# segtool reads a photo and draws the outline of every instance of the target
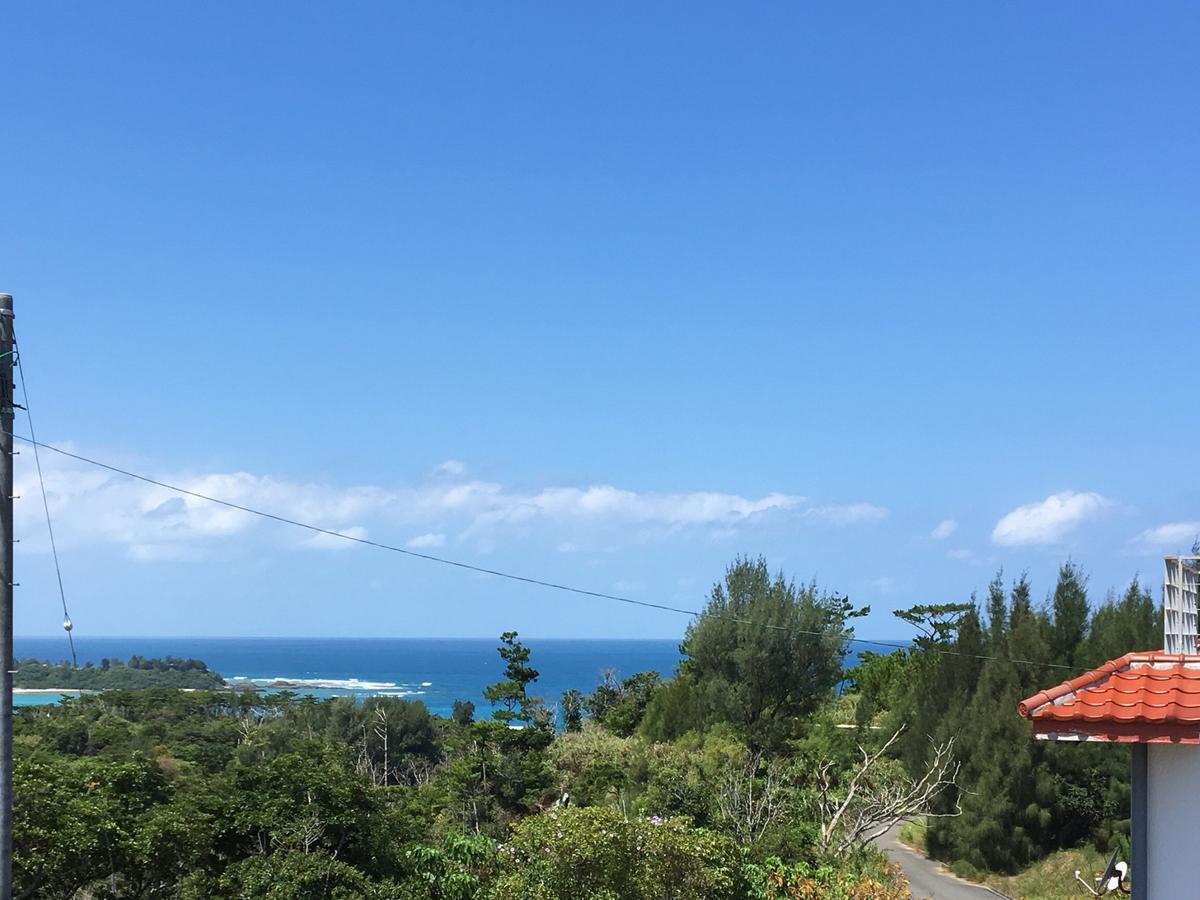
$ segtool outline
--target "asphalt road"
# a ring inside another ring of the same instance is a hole
[[[896,826],[875,842],[878,847],[886,852],[892,862],[900,865],[908,881],[912,895],[917,900],[928,898],[935,900],[996,900],[999,894],[959,879],[944,870],[940,863],[930,860],[902,845],[898,839],[900,827]]]

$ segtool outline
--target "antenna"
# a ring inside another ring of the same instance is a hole
[[[1200,603],[1200,556],[1164,556],[1163,614],[1164,640],[1164,652],[1176,654],[1188,654],[1200,652],[1198,644]]]

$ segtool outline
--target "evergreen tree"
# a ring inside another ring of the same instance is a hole
[[[1019,579],[1014,583],[1011,592],[1010,615],[1009,626],[1010,630],[1015,630],[1023,620],[1032,615],[1031,593],[1027,573],[1023,572]]]
[[[1052,661],[1049,638],[1050,626],[1048,615],[1044,611],[1034,612],[1029,605],[1030,590],[1028,582],[1023,575],[1021,580],[1014,586],[1011,622],[1007,644],[1007,658],[1018,661],[1016,674],[1021,685],[1022,699],[1045,687],[1048,679],[1063,671],[1038,663],[1048,663]]]
[[[484,697],[495,706],[499,706],[493,713],[493,718],[505,724],[512,724],[518,721],[528,726],[533,723],[536,704],[532,703],[527,691],[528,685],[539,679],[539,672],[529,665],[530,649],[517,640],[519,634],[513,630],[500,635],[501,645],[498,649],[499,654],[506,663],[505,680],[487,686],[484,690]]]
[[[1080,665],[1094,667],[1135,650],[1159,649],[1162,645],[1162,631],[1161,610],[1148,589],[1144,588],[1136,576],[1119,599],[1110,593],[1103,604],[1093,614],[1088,634],[1080,653]]]
[[[455,700],[452,707],[452,717],[453,721],[460,725],[468,725],[472,723],[474,719],[475,706],[473,702],[469,701]]]
[[[704,710],[704,722],[728,721],[741,731],[755,750],[778,746],[792,735],[797,722],[811,714],[830,697],[842,677],[842,664],[850,631],[848,620],[867,613],[869,609],[855,611],[846,598],[819,592],[814,582],[801,586],[779,574],[772,578],[765,559],[738,558],[728,569],[723,582],[715,584],[703,614],[688,627],[681,649],[686,658],[676,678],[691,680]]]
[[[921,605],[898,611],[894,615],[917,628],[921,634],[914,640],[904,698],[893,712],[891,727],[907,726],[899,744],[899,751],[910,772],[918,772],[924,767],[930,746],[928,738],[941,728],[949,711],[961,710],[973,684],[979,660],[973,657],[983,649],[977,611],[974,604]],[[969,656],[963,656],[958,633],[965,627],[968,634],[966,645],[974,647]]]
[[[560,706],[563,713],[564,727],[567,732],[577,732],[582,729],[583,715],[583,698],[581,692],[575,689],[569,689],[562,694]]]
[[[1041,855],[1035,837],[1042,826],[1042,810],[1036,802],[1036,773],[1033,757],[1034,748],[1026,724],[1014,714],[1022,690],[1013,664],[1004,659],[988,660],[982,668],[977,689],[962,718],[958,749],[964,764],[960,772],[958,801],[962,811],[959,817],[934,819],[929,838],[931,853],[947,859],[965,859],[978,868],[1009,873]]]
[[[992,653],[1000,650],[1004,645],[1007,635],[1009,624],[1008,608],[1003,585],[1003,569],[997,571],[996,576],[989,585],[988,590],[987,610],[989,642]]]
[[[1086,577],[1072,561],[1068,560],[1060,568],[1052,602],[1053,614],[1053,624],[1051,648],[1054,661],[1070,666],[1075,666],[1077,651],[1086,633],[1089,609],[1086,588]]]

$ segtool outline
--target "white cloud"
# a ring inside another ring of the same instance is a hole
[[[1133,548],[1146,552],[1189,552],[1200,533],[1200,521],[1184,521],[1165,524],[1142,532],[1130,540],[1130,544]]]
[[[435,467],[434,473],[438,475],[453,477],[460,477],[465,474],[466,470],[465,464],[458,460],[451,459],[444,462]]]
[[[897,580],[894,576],[888,575],[884,575],[868,581],[868,586],[875,592],[886,594],[895,592],[897,588]]]
[[[883,507],[868,503],[861,502],[843,505],[831,505],[815,506],[808,509],[804,513],[807,517],[821,520],[835,525],[867,524],[881,521],[889,515],[889,510]]]
[[[407,542],[406,546],[413,549],[424,549],[439,548],[444,546],[446,542],[446,538],[444,534],[430,532],[414,537]]]
[[[960,548],[947,551],[946,557],[953,560],[966,562],[973,561],[975,557],[971,550]]]
[[[944,519],[930,532],[930,537],[936,540],[945,540],[955,533],[958,527],[958,523],[953,519]]]
[[[516,488],[455,475],[466,470],[444,462],[432,479],[408,485],[343,487],[326,483],[301,482],[243,472],[164,475],[164,480],[195,492],[358,537],[366,536],[368,527],[382,540],[399,529],[409,529],[411,547],[433,548],[445,545],[452,535],[473,540],[477,549],[495,548],[504,538],[527,537],[536,529],[563,552],[583,546],[658,540],[683,531],[702,530],[702,537],[776,517],[846,526],[880,521],[889,511],[871,503],[818,504],[805,497],[774,492],[756,498],[715,491],[674,492],[632,491],[609,485]],[[328,535],[313,537],[244,512],[86,466],[48,452],[43,459],[51,510],[62,546],[93,544],[117,545],[137,559],[184,559],[207,555],[221,547],[223,553],[252,550],[245,537],[293,548],[321,548],[351,544]],[[29,500],[18,505],[18,526],[27,538],[23,551],[46,550],[39,503]],[[20,468],[16,493],[37,498],[36,475],[27,461]]]
[[[1112,501],[1095,492],[1082,492],[1066,491],[1051,495],[1042,501],[1021,506],[1001,518],[993,530],[992,540],[995,544],[1003,546],[1041,545],[1056,543],[1083,522],[1095,518],[1106,508],[1112,505]]]

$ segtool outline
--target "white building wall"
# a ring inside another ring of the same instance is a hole
[[[1148,788],[1146,862],[1149,876],[1148,885],[1150,898],[1200,898],[1200,878],[1198,874],[1197,841],[1200,834],[1200,806],[1196,803],[1200,795],[1200,745],[1149,744],[1148,749],[1147,780]]]

